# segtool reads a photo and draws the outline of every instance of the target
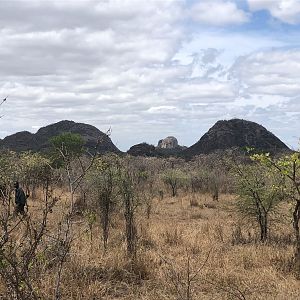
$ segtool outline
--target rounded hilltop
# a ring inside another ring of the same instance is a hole
[[[91,125],[67,120],[63,120],[56,123],[51,124],[41,128],[34,134],[26,131],[16,133],[12,135],[6,137],[0,141],[0,149],[9,149],[18,152],[29,151],[27,150],[36,151],[48,151],[51,146],[49,140],[53,137],[68,132],[78,134],[82,137],[85,143],[85,147],[90,151],[94,151],[99,139],[101,141],[98,145],[97,151],[101,153],[111,152],[118,153],[122,152],[116,147],[108,136],[97,128]]]
[[[169,136],[165,138],[166,139],[159,140],[157,147],[157,148],[164,149],[174,149],[178,147],[178,140],[173,136]]]
[[[234,148],[241,148],[250,147],[265,152],[276,153],[289,150],[289,148],[277,137],[263,126],[251,121],[240,119],[233,119],[229,120],[221,120],[216,122],[200,139],[200,140],[190,147],[185,150],[182,154],[189,157],[200,154],[206,154],[221,150],[224,150]]]

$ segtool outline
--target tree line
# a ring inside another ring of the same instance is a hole
[[[101,229],[104,256],[109,249],[110,230],[113,216],[118,215],[123,221],[124,225],[121,233],[126,244],[126,254],[133,265],[137,259],[139,252],[139,235],[136,220],[141,214],[150,219],[153,208],[153,198],[163,202],[165,197],[176,197],[180,194],[206,193],[214,201],[218,201],[221,194],[233,194],[237,196],[234,209],[240,215],[254,221],[258,230],[259,240],[263,243],[268,242],[273,218],[279,213],[281,205],[291,207],[291,217],[294,234],[294,269],[300,273],[300,235],[299,231],[300,209],[300,157],[298,152],[275,158],[267,154],[256,154],[239,157],[229,155],[221,157],[216,154],[199,156],[190,161],[174,158],[163,159],[125,156],[121,157],[113,154],[97,155],[97,151],[91,154],[85,150],[83,139],[78,135],[71,133],[65,133],[51,139],[52,150],[45,154],[27,152],[19,154],[9,151],[2,151],[0,158],[0,190],[1,208],[0,223],[1,229],[0,252],[0,275],[12,299],[39,299],[43,296],[37,283],[42,280],[43,273],[50,270],[55,272],[54,295],[55,299],[61,299],[61,288],[65,267],[73,243],[81,233],[74,230],[74,220],[79,216],[87,221],[91,250],[93,246],[93,228],[98,225]],[[31,203],[36,204],[35,213],[31,213],[33,209],[29,206],[26,216],[13,215],[13,192],[12,183],[19,180],[31,199]],[[50,215],[66,197],[66,209],[55,226],[49,224]]]

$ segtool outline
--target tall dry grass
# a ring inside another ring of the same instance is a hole
[[[154,199],[153,210],[149,220],[143,210],[138,213],[137,224],[139,238],[137,259],[133,262],[126,257],[126,250],[123,218],[121,213],[115,213],[111,226],[107,253],[103,250],[100,227],[95,223],[92,228],[92,236],[85,215],[74,216],[73,231],[76,237],[64,267],[62,279],[62,299],[141,299],[145,300],[172,299],[208,299],[300,299],[300,282],[292,270],[292,261],[293,251],[291,225],[280,221],[271,233],[271,239],[267,244],[257,242],[255,228],[245,220],[240,220],[231,208],[234,201],[234,195],[221,195],[219,202],[213,202],[209,195],[188,194],[175,198]],[[54,266],[44,266],[43,282],[36,283],[47,299],[53,299],[55,285]],[[48,231],[54,230],[68,209],[67,195],[58,202],[50,217]],[[34,218],[37,214],[41,205],[38,200],[29,200],[29,214]],[[1,284],[1,293],[5,299],[6,292]]]

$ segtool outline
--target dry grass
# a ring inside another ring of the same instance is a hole
[[[161,201],[154,199],[154,210],[148,221],[142,214],[138,217],[139,248],[137,260],[133,262],[127,259],[125,243],[122,233],[123,223],[121,215],[115,215],[111,230],[107,254],[103,252],[100,228],[95,225],[93,229],[93,239],[91,244],[87,221],[82,217],[77,217],[73,227],[76,237],[64,269],[62,287],[62,299],[141,299],[145,300],[170,299],[186,299],[180,296],[186,292],[187,262],[190,261],[190,275],[196,275],[191,284],[192,299],[300,299],[300,283],[291,270],[292,245],[290,239],[285,239],[291,234],[290,225],[283,224],[277,228],[276,237],[267,244],[263,245],[255,242],[255,233],[251,227],[237,222],[237,217],[228,209],[235,198],[229,195],[222,195],[219,202],[212,202],[208,195],[188,195],[176,198],[166,198]],[[41,285],[44,294],[51,299],[54,293],[54,284],[55,280],[53,269],[46,270]],[[49,232],[61,220],[68,206],[66,199],[62,198],[50,217]],[[29,203],[30,214],[34,216],[39,207],[39,201]],[[175,282],[173,274],[177,276]]]

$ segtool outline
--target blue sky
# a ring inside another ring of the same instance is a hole
[[[82,1],[60,0],[47,1],[35,0],[0,1],[0,97],[9,96],[8,101],[0,107],[1,122],[0,138],[21,130],[35,131],[40,127],[64,119],[93,124],[103,131],[112,126],[112,140],[121,150],[126,150],[135,143],[144,142],[156,144],[158,140],[170,135],[176,136],[181,144],[189,146],[194,143],[219,119],[242,118],[258,122],[277,135],[291,147],[297,148],[299,139],[300,97],[300,0],[180,0],[176,1],[110,0],[103,1],[89,0]]]

